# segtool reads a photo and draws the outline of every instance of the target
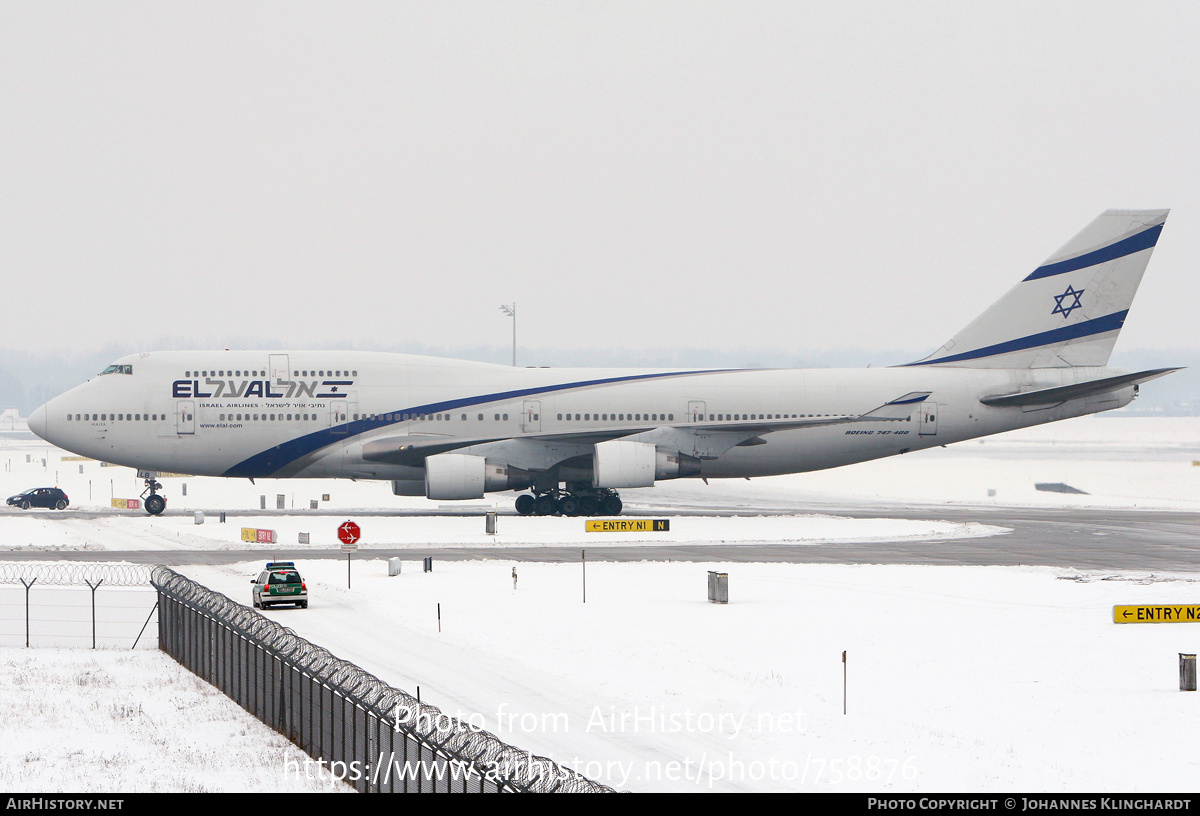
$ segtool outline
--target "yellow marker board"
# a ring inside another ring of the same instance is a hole
[[[585,527],[585,532],[656,532],[669,531],[669,519],[649,519],[625,520],[603,519],[601,520],[586,520]]]
[[[1118,605],[1113,608],[1113,618],[1115,623],[1145,623],[1200,622],[1200,605]]]
[[[254,528],[241,528],[241,539],[246,542],[263,543],[276,543],[276,534],[274,530]]]

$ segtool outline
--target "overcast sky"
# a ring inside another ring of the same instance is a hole
[[[216,348],[253,336],[300,348],[416,343],[434,346],[507,345],[512,334],[499,304],[517,302],[520,345],[563,348],[724,347],[935,349],[1106,208],[1173,208],[1117,349],[1198,348],[1200,296],[1200,4],[1181,2],[685,2],[73,3],[0,1],[0,349],[67,349],[188,336]]]

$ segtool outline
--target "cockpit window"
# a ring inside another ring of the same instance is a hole
[[[123,365],[115,364],[109,366],[101,372],[101,376],[114,373],[132,375],[132,365]]]

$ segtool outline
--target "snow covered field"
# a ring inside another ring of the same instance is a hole
[[[588,563],[586,604],[582,602],[582,565],[520,563],[514,592],[509,561],[436,562],[432,574],[407,561],[402,575],[388,578],[384,560],[354,562],[349,591],[344,561],[301,561],[311,594],[309,610],[271,609],[265,614],[402,689],[422,689],[422,699],[536,753],[547,755],[601,782],[627,790],[1056,791],[1194,790],[1200,775],[1200,733],[1179,725],[1200,715],[1200,695],[1178,693],[1177,653],[1200,651],[1200,625],[1116,626],[1111,622],[1114,603],[1200,603],[1200,575],[1159,576],[1082,573],[1044,568],[652,563]],[[188,576],[248,603],[248,576],[262,565],[186,568]],[[706,602],[707,569],[727,571],[731,603],[724,607]],[[847,701],[844,715],[842,650],[847,651]]]
[[[304,753],[161,652],[66,649],[2,649],[4,671],[0,673],[0,790],[7,792],[86,792],[90,793],[349,790],[342,786],[305,778],[303,772],[289,772],[293,766],[303,769]]]
[[[588,562],[585,605],[580,563],[437,562],[429,575],[419,569],[422,545],[484,544],[481,501],[458,516],[368,517],[348,590],[345,561],[304,560],[295,535],[310,531],[314,548],[332,548],[341,512],[364,508],[432,509],[434,503],[391,496],[386,484],[242,481],[164,478],[171,509],[252,510],[282,494],[296,516],[261,515],[195,525],[188,514],[150,520],[138,511],[92,519],[54,519],[48,512],[0,513],[0,548],[92,549],[241,548],[240,525],[277,528],[285,555],[295,555],[310,585],[309,610],[271,609],[267,614],[399,688],[422,691],[422,699],[615,787],[632,790],[1093,791],[1194,791],[1200,774],[1200,735],[1181,725],[1196,718],[1200,695],[1178,692],[1178,653],[1200,653],[1200,625],[1116,626],[1111,621],[1113,604],[1200,603],[1200,574],[1105,573],[1045,568]],[[744,482],[668,483],[649,491],[622,491],[632,509],[657,512],[714,501],[746,510],[740,518],[673,517],[672,541],[798,541],[818,547],[829,541],[996,534],[996,529],[938,521],[938,504],[1200,509],[1200,419],[1088,418],[833,471]],[[68,461],[42,443],[0,440],[0,493],[58,483],[78,506],[108,507],[110,496],[135,498],[142,488],[129,470]],[[524,519],[505,515],[495,543],[597,545],[578,519]],[[188,575],[246,604],[258,561],[225,567],[188,567]],[[838,519],[838,506],[901,504],[930,507],[929,521]],[[384,561],[369,558],[372,545],[415,549],[401,576],[388,578]],[[706,576],[709,569],[729,572],[730,605],[706,603]],[[1065,482],[1087,495],[1037,492],[1037,482]],[[808,505],[822,515],[786,517],[759,514]],[[303,515],[312,500],[340,515]],[[210,771],[204,789],[220,789],[219,770]],[[16,776],[7,788],[42,789]],[[485,503],[511,509],[511,496]],[[847,701],[843,711],[843,650]]]

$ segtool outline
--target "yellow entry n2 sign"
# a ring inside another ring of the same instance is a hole
[[[1115,623],[1152,623],[1175,622],[1200,622],[1200,605],[1118,605],[1113,608],[1113,618]]]
[[[662,532],[669,531],[669,519],[642,519],[632,520],[601,519],[599,520],[586,520],[585,527],[585,532]]]

